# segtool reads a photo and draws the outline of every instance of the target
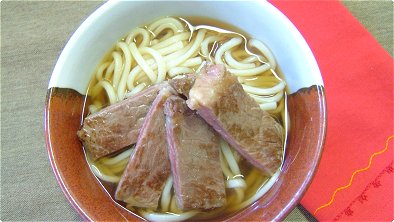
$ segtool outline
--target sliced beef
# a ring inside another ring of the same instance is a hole
[[[165,119],[163,108],[164,104],[168,97],[175,93],[172,88],[168,87],[162,89],[154,101],[146,117],[138,138],[135,149],[122,176],[115,193],[115,199],[130,203],[132,206],[156,209],[158,205],[159,199],[167,179],[170,174],[170,162],[168,158],[166,138]]]
[[[171,96],[165,104],[166,126],[168,146],[175,191],[178,207],[183,210],[194,209],[210,209],[224,206],[226,199],[224,179],[220,164],[219,141],[220,137],[204,120],[186,106],[186,101],[177,96]]]
[[[94,160],[117,151],[136,142],[138,137],[139,132],[145,117],[153,101],[156,97],[163,84],[152,86],[136,95],[120,102],[107,107],[85,118],[82,128],[77,133],[85,148],[88,152],[93,160]]]
[[[189,96],[189,92],[193,85],[196,77],[195,74],[188,74],[178,78],[170,79],[168,82],[178,93],[186,97],[187,99]]]
[[[189,99],[187,102],[190,108],[197,111],[200,116],[207,122],[231,144],[235,149],[255,166],[265,171],[272,175],[279,167],[281,163],[283,139],[284,132],[282,126],[278,123],[266,112],[260,109],[257,103],[243,90],[242,86],[237,79],[226,71],[223,65],[211,65],[204,68],[197,77],[193,86],[189,94]]]

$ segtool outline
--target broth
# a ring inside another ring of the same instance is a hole
[[[209,211],[183,212],[177,209],[174,194],[174,187],[171,188],[171,198],[168,211],[162,211],[160,203],[158,209],[147,209],[130,206],[123,202],[116,201],[129,210],[147,219],[153,219],[164,220],[159,216],[166,215],[170,216],[174,214],[185,215],[185,219],[202,220],[226,217],[250,205],[260,198],[269,187],[276,179],[278,173],[271,177],[254,167],[231,147],[227,148],[225,141],[221,148],[221,162],[225,177],[226,181],[241,178],[246,184],[246,188],[226,188],[227,204],[223,207]],[[92,103],[89,107],[90,113],[96,112],[114,102],[104,85],[121,85],[123,76],[115,78],[117,69],[114,59],[114,53],[121,53],[122,49],[117,45],[109,51],[95,71],[90,82],[87,93],[91,98]],[[87,152],[87,159],[92,170],[115,201],[114,195],[117,182],[122,175],[124,169],[127,165],[128,158],[132,153],[133,145],[116,153],[92,162]],[[203,17],[188,17],[184,20],[196,26],[201,24],[222,29],[229,30],[238,34],[218,33],[207,29],[205,36],[216,36],[219,40],[208,45],[209,55],[203,54],[201,49],[193,53],[192,58],[200,56],[204,59],[215,63],[215,56],[221,46],[235,37],[243,37],[250,40],[250,36],[238,28],[223,22]],[[286,141],[287,129],[286,91],[282,91],[269,95],[254,95],[253,92],[247,92],[259,103],[261,108],[265,109],[283,125]],[[278,75],[279,69],[277,66],[274,70],[270,69],[256,75],[246,76],[238,76],[238,80],[245,85],[256,88],[270,88],[284,82]],[[256,67],[263,66],[269,56],[263,55],[257,48],[248,48],[244,39],[242,43],[232,48],[230,53],[236,61],[248,60],[244,63]],[[125,91],[118,95],[118,101],[127,96],[133,96],[132,92],[141,86],[142,90],[156,83],[142,72],[136,75],[132,88],[128,89],[129,82],[127,82]],[[232,172],[226,159],[227,155],[234,158],[238,165],[240,173],[236,174]],[[187,41],[182,40],[183,45],[191,44],[196,40],[199,30],[195,30]],[[188,71],[198,71],[201,67],[201,63],[192,66],[186,67]],[[139,35],[131,39],[137,44],[143,44],[144,39]],[[123,64],[120,69],[124,70],[126,60],[125,55],[121,55]],[[155,45],[166,40],[161,40],[154,43],[155,40],[150,40],[149,46]],[[161,33],[157,38],[167,39],[171,37],[166,37],[167,33]],[[187,30],[188,26],[181,17],[179,20]],[[131,61],[131,67],[137,67],[137,61]],[[277,101],[268,103],[273,97],[278,97]],[[165,79],[171,78],[169,70],[166,74]],[[147,62],[151,58],[145,54],[144,58]],[[127,36],[118,41],[122,42],[127,41]],[[133,73],[132,68],[124,73]],[[221,58],[222,62],[228,61]]]

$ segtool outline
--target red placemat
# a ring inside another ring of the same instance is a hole
[[[339,1],[273,1],[272,3],[288,17],[300,31],[310,46],[318,62],[323,78],[326,90],[328,113],[328,126],[324,152],[316,175],[301,203],[307,209],[319,220],[390,221],[394,220],[393,209],[393,146],[394,142],[393,117],[393,59],[378,43],[373,37]]]

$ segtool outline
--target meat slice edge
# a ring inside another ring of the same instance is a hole
[[[188,75],[181,76],[181,77],[168,80],[169,85],[173,87],[179,94],[185,96],[187,99],[189,96],[189,92],[193,85],[195,80],[196,76],[195,74],[186,74]]]
[[[164,84],[159,84],[150,87],[147,89],[131,97],[103,109],[98,112],[88,116],[85,119],[82,128],[77,133],[77,134],[93,161],[99,158],[118,151],[129,145],[134,144],[137,140],[139,132],[145,117],[153,101]]]
[[[162,89],[157,97],[154,101],[146,117],[143,125],[134,151],[122,176],[115,193],[115,198],[130,204],[133,206],[153,209],[157,208],[160,197],[166,181],[170,173],[170,162],[168,158],[166,138],[165,119],[163,109],[164,104],[168,97],[175,93],[169,86]]]
[[[220,164],[220,136],[200,117],[186,106],[185,100],[177,96],[171,96],[167,101],[165,105],[166,122],[167,140],[173,178],[174,178],[174,186],[178,207],[183,210],[198,209],[206,210],[224,206],[226,202],[226,197],[224,179]]]
[[[192,109],[197,110],[198,114],[218,132],[233,147],[256,167],[272,175],[281,165],[283,151],[282,151],[284,131],[282,126],[272,117],[266,112],[260,109],[257,103],[243,90],[242,86],[235,77],[227,73],[223,65],[211,65],[202,69],[189,93],[188,106]]]

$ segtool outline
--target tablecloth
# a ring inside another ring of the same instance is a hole
[[[81,219],[64,197],[57,183],[49,165],[44,139],[44,105],[48,81],[54,65],[60,53],[70,36],[89,14],[102,4],[101,2],[82,1],[78,2],[74,1],[14,2],[3,2],[1,4],[1,127],[1,165],[0,184],[1,204],[0,219],[4,221],[29,220],[42,220],[49,221],[58,220],[77,221]],[[391,1],[379,1],[361,2],[345,1],[344,4],[373,35],[388,52],[393,56],[393,27],[392,18],[393,14]],[[287,217],[285,221],[308,221],[303,214],[304,210],[300,205]]]

